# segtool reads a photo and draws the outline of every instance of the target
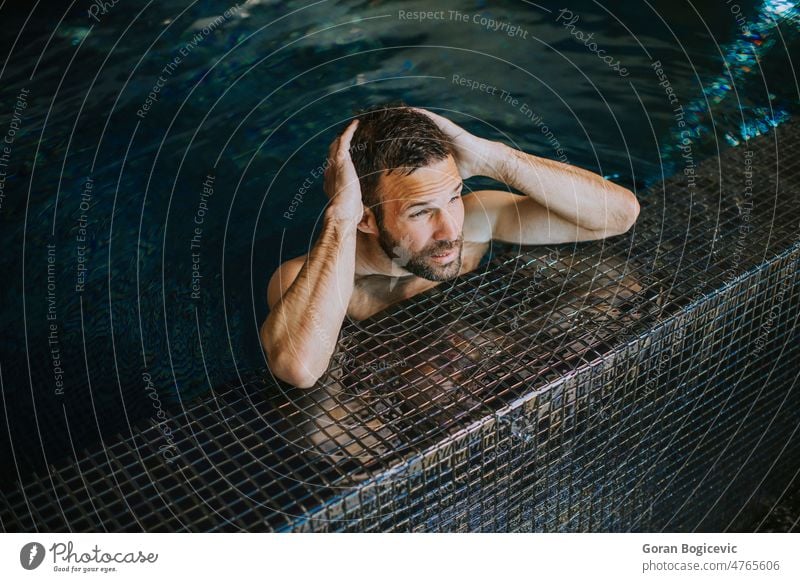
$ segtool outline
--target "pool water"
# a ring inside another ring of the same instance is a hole
[[[235,5],[218,2],[117,3],[105,10],[80,8],[29,14],[27,6],[4,7],[2,93],[0,132],[13,137],[3,179],[0,237],[6,269],[2,333],[2,405],[14,448],[3,439],[0,452],[7,482],[146,418],[161,419],[186,402],[224,383],[266,373],[257,332],[267,313],[264,289],[279,263],[306,252],[313,243],[325,199],[320,172],[331,138],[357,108],[397,99],[445,114],[471,131],[538,155],[588,168],[642,193],[667,176],[767,131],[798,113],[798,85],[791,59],[799,57],[798,8],[784,1],[694,2],[692,6],[572,2],[567,15],[554,3],[451,1],[438,4],[370,1],[281,2],[252,0]],[[494,184],[479,177],[466,183],[472,190]],[[423,20],[413,13],[421,9],[442,13]]]

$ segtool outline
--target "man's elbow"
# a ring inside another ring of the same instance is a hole
[[[636,197],[633,193],[631,193],[629,207],[623,222],[624,230],[621,232],[628,232],[637,221],[640,211],[640,206]]]
[[[307,373],[302,370],[294,369],[290,368],[279,372],[275,372],[275,376],[284,382],[300,389],[308,389],[313,387],[318,383],[319,378],[312,374]]]
[[[633,193],[629,192],[628,201],[623,210],[617,213],[616,219],[613,226],[606,230],[608,236],[620,235],[629,231],[635,224],[639,216],[640,208],[638,201]]]
[[[267,358],[269,367],[275,377],[282,381],[295,387],[304,389],[311,388],[317,384],[320,376],[314,373],[305,365],[302,362],[295,359],[288,359],[279,357],[270,357],[268,354]]]
[[[261,327],[261,342],[268,366],[275,378],[299,388],[312,388],[317,382],[322,374],[316,374],[304,363],[305,359],[296,357],[281,349],[277,343],[270,340],[270,333],[267,319]]]

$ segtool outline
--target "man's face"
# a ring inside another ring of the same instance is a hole
[[[379,244],[397,267],[398,275],[403,274],[403,269],[419,277],[434,281],[445,281],[456,277],[460,271],[462,259],[464,209],[461,193],[463,184],[452,155],[428,166],[418,168],[407,177],[396,172],[381,175],[380,182],[383,224],[379,224]]]

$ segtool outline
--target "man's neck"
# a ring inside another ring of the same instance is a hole
[[[410,281],[416,279],[417,277],[394,264],[373,237],[368,234],[358,231],[356,244],[355,279],[371,276],[393,277],[401,281],[407,280]]]

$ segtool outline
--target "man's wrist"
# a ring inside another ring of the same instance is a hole
[[[517,173],[516,167],[520,160],[519,155],[521,152],[500,142],[494,142],[495,146],[492,150],[490,169],[491,173],[487,175],[493,179],[506,184],[511,184]]]
[[[340,232],[345,232],[351,229],[355,229],[360,221],[340,211],[334,206],[328,206],[324,212],[324,224],[330,226],[334,227]]]

